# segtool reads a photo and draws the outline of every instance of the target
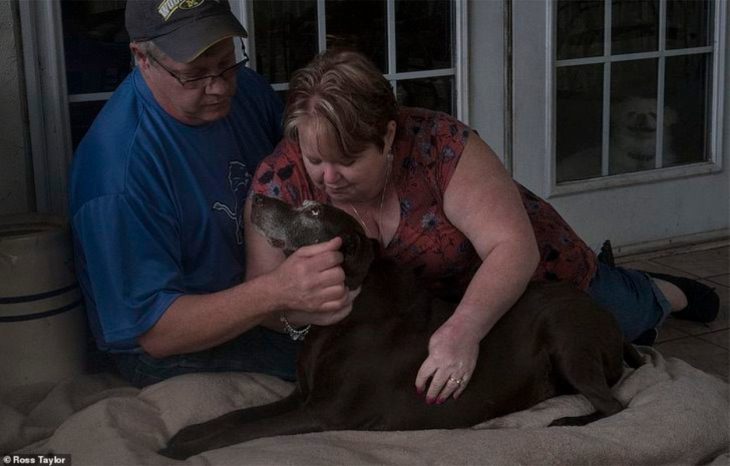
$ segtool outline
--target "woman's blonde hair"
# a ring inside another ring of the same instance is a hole
[[[360,53],[349,50],[327,50],[317,56],[306,66],[296,72],[291,79],[284,123],[284,136],[298,141],[298,126],[304,121],[313,118],[321,119],[329,125],[343,153],[349,155],[363,151],[368,145],[373,144],[382,151],[388,122],[397,118],[398,105],[390,85],[373,63]]]

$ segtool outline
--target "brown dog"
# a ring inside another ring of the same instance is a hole
[[[531,407],[539,402],[561,394],[582,393],[598,411],[590,415],[556,420],[552,425],[580,425],[619,412],[623,407],[612,395],[610,387],[619,380],[623,370],[623,355],[634,368],[644,361],[631,345],[625,344],[613,316],[597,307],[589,296],[571,285],[560,283],[531,284],[511,310],[506,313],[482,341],[478,363],[466,390],[458,400],[451,399],[441,405],[427,405],[414,386],[418,369],[427,356],[429,338],[451,315],[456,305],[428,296],[411,273],[386,260],[374,259],[374,245],[357,221],[337,208],[309,201],[297,210],[277,200],[256,195],[253,204],[252,221],[273,245],[289,253],[300,247],[340,236],[343,240],[344,267],[349,288],[363,287],[349,316],[334,326],[312,328],[305,341],[298,360],[298,385],[291,395],[277,403],[235,411],[210,421],[182,429],[161,453],[172,458],[185,458],[201,452],[262,437],[332,430],[406,430],[468,427],[492,418]]]

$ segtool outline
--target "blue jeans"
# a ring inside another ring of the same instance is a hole
[[[178,375],[203,372],[254,372],[268,374],[293,382],[296,377],[296,361],[301,342],[294,342],[289,336],[261,327],[256,327],[232,340],[217,347],[198,352],[179,355],[158,359],[152,357],[145,353],[116,353],[112,355],[122,376],[133,385],[140,388]]]
[[[631,342],[645,331],[659,326],[671,311],[671,307],[666,298],[646,273],[640,271],[618,267],[612,267],[603,263],[599,262],[597,271],[592,280],[587,291],[601,307],[610,312],[615,316],[627,340]]]

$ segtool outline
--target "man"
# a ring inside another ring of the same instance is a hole
[[[280,137],[281,103],[264,79],[235,60],[234,43],[248,34],[231,12],[227,0],[135,0],[127,3],[126,24],[131,40],[130,47],[137,65],[100,112],[75,153],[70,180],[70,208],[77,274],[86,302],[91,329],[99,349],[111,353],[123,376],[139,387],[186,372],[239,370],[269,373],[287,379],[294,378],[298,331],[294,327],[305,310],[308,323],[330,324],[348,315],[352,298],[344,286],[339,239],[298,251],[279,267],[246,283],[242,210],[257,163],[272,150]],[[289,324],[285,315],[292,316],[300,316]]]

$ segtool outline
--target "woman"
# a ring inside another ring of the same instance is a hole
[[[462,394],[474,369],[481,340],[521,295],[530,280],[566,280],[587,291],[615,315],[629,340],[659,325],[670,311],[687,308],[687,299],[680,288],[664,280],[657,285],[644,273],[616,268],[600,263],[592,251],[548,204],[512,180],[492,150],[468,127],[446,114],[421,109],[399,108],[389,84],[372,64],[357,52],[329,50],[294,75],[290,86],[283,141],[258,168],[252,191],[279,198],[297,206],[308,198],[335,205],[359,220],[368,236],[380,241],[382,254],[415,271],[429,289],[442,296],[459,299],[454,315],[430,338],[429,353],[415,380],[417,391],[425,392],[428,403],[439,403]],[[247,224],[248,277],[266,272],[285,259]],[[305,312],[284,315],[293,326],[311,323]]]

